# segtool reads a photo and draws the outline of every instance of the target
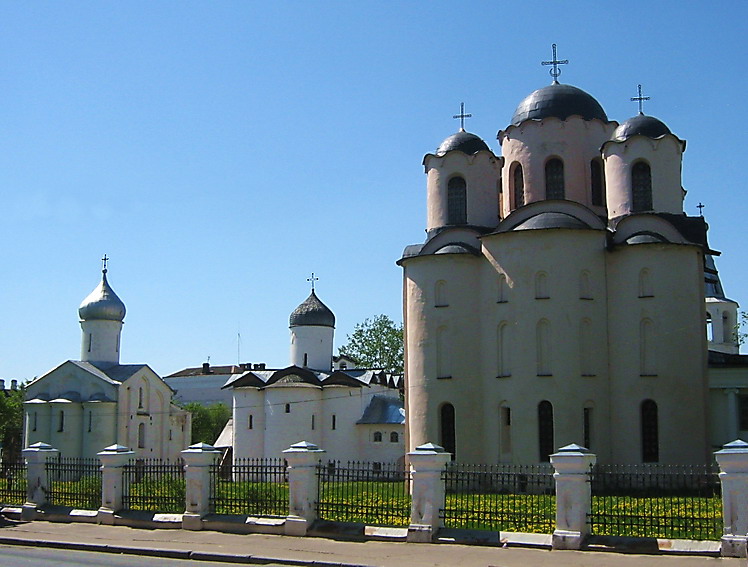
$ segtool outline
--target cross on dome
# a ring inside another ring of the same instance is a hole
[[[314,291],[315,287],[315,281],[318,281],[319,279],[317,276],[316,278],[314,272],[312,272],[311,275],[312,276],[305,281],[311,282],[311,290]]]
[[[643,115],[643,101],[650,100],[650,96],[642,96],[642,86],[640,83],[637,88],[638,88],[638,97],[631,97],[631,101],[638,101],[639,113],[641,115]]]
[[[105,253],[104,255],[101,260],[102,260],[103,264],[103,273],[107,273],[107,264],[109,260],[109,258]]]
[[[560,60],[557,59],[557,45],[554,43],[552,46],[553,59],[549,61],[542,61],[541,64],[542,66],[552,65],[552,68],[548,71],[553,78],[553,83],[558,83],[558,78],[562,72],[557,66],[570,63],[568,59]]]
[[[456,115],[453,115],[453,119],[460,119],[460,130],[464,131],[464,122],[465,118],[469,118],[472,117],[472,114],[465,114],[465,106],[464,102],[461,102],[460,107],[460,113]]]
[[[700,212],[700,216],[703,217],[703,208],[706,206],[702,203],[700,201],[699,204],[697,206]]]

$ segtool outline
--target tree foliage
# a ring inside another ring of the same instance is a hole
[[[217,403],[205,406],[197,402],[191,402],[184,405],[184,409],[188,411],[192,414],[192,443],[204,443],[211,444],[215,443],[232,414],[231,410],[223,403]]]
[[[339,354],[354,358],[360,367],[383,369],[392,373],[403,374],[403,323],[396,323],[386,315],[382,314],[372,318],[368,318],[354,327],[353,333],[347,336],[347,343],[339,348]]]
[[[24,388],[18,388],[20,389],[0,391],[0,441],[3,447],[2,456],[3,462],[8,462],[20,459],[22,440]]]

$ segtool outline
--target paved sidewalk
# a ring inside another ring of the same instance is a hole
[[[398,566],[419,567],[491,566],[496,567],[594,567],[606,566],[615,567],[691,567],[702,566],[747,567],[745,559],[625,554],[595,552],[555,551],[532,549],[471,546],[456,544],[419,544],[375,541],[355,542],[312,537],[301,538],[260,534],[240,535],[207,531],[193,532],[182,530],[149,530],[81,523],[23,522],[1,521],[0,526],[0,544],[29,545],[163,556],[243,563],[275,562],[291,565],[392,567]]]

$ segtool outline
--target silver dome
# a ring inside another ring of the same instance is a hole
[[[126,309],[124,304],[109,285],[106,276],[106,270],[102,271],[102,279],[98,286],[84,299],[80,306],[78,311],[81,320],[110,320],[122,322],[126,313]]]

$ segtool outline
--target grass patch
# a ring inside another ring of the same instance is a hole
[[[213,488],[213,493],[211,497],[212,511],[217,514],[271,516],[288,516],[289,504],[289,489],[287,483],[256,482],[237,482],[220,480]]]

